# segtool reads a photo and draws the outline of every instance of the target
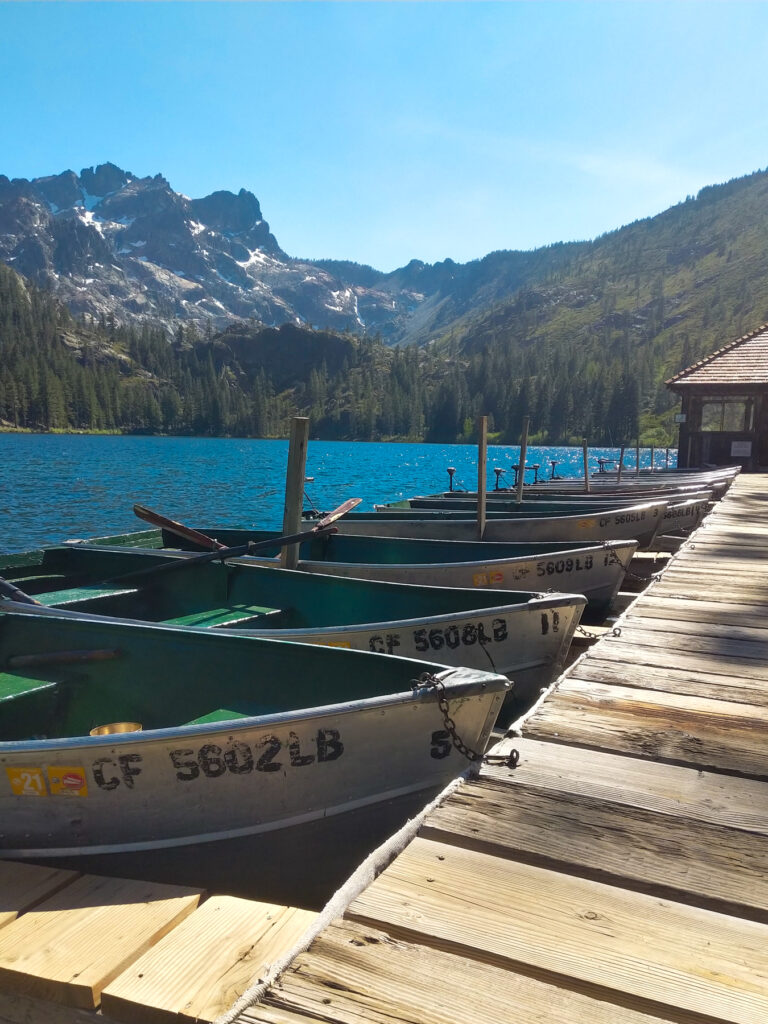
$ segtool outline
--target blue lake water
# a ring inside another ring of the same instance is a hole
[[[288,441],[120,436],[0,434],[0,552],[17,551],[70,538],[94,536],[146,528],[132,513],[133,503],[141,503],[189,525],[236,525],[278,528],[282,525]],[[477,447],[473,445],[452,445],[309,441],[307,459],[307,495],[318,509],[330,510],[351,496],[364,499],[359,509],[371,509],[373,504],[446,489],[448,484],[447,466],[456,467],[454,487],[476,488]],[[558,459],[557,474],[569,478],[584,475],[581,448],[528,448],[527,465],[540,463],[540,477],[550,473],[549,459]],[[519,461],[518,446],[490,446],[488,452],[488,487],[493,487],[495,465],[507,469],[506,484],[511,486],[515,476],[508,468]],[[597,457],[618,458],[618,449],[590,448],[590,467],[597,470]],[[666,451],[656,451],[656,466],[665,465]],[[650,450],[641,450],[641,465],[650,465]],[[635,450],[625,454],[625,465],[634,466]],[[675,450],[670,450],[670,466],[674,463]]]

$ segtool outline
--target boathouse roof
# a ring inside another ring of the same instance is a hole
[[[764,324],[755,330],[739,338],[679,373],[665,382],[670,387],[675,388],[693,385],[707,386],[768,384],[768,324]]]

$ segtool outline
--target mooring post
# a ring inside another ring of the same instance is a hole
[[[477,493],[477,540],[483,540],[486,522],[486,475],[487,453],[487,416],[480,416],[478,420],[478,470]]]
[[[617,487],[619,483],[620,485],[623,466],[623,460],[625,451],[625,447],[623,444],[620,449],[620,457],[618,465],[617,478]]]
[[[527,448],[529,425],[529,416],[524,416],[521,433],[519,464],[519,471],[516,483],[516,500],[518,503],[522,502],[526,461],[527,455]]]
[[[651,444],[650,451],[650,470],[652,474],[655,469],[655,446]]]
[[[309,423],[308,417],[293,417],[291,424],[287,470],[283,527],[283,535],[292,535],[300,532],[302,512]],[[296,569],[299,558],[299,544],[282,547],[280,558],[282,567],[288,569]]]
[[[587,438],[583,438],[583,449],[584,477],[584,487],[585,493],[590,493],[590,480],[589,475],[588,452]]]
[[[639,477],[640,471],[640,442],[638,437],[636,445],[636,464],[635,475]]]

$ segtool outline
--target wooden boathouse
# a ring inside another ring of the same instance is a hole
[[[121,882],[6,864],[0,874],[0,1022],[70,1024],[215,1020],[252,1024],[465,1024],[508,1021],[547,1024],[760,1024],[768,1020],[768,577],[768,480],[742,474],[699,529],[608,632],[575,661],[496,751],[519,750],[518,767],[484,766],[477,776],[453,785],[447,795],[388,844],[389,864],[377,875],[369,863],[321,916],[178,888]]]
[[[666,381],[666,385],[683,399],[679,419],[678,467],[685,468],[718,465],[740,465],[744,471],[768,471],[768,323],[734,341]]]

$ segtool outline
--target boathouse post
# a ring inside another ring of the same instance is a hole
[[[650,470],[652,474],[655,469],[655,446],[651,444],[650,451]]]
[[[588,462],[588,446],[587,439],[583,438],[583,449],[584,477],[584,489],[585,493],[590,493],[589,465]]]
[[[636,464],[635,475],[639,477],[640,471],[640,442],[638,436],[636,446]]]
[[[522,500],[527,452],[527,447],[529,424],[529,416],[524,416],[523,421],[521,435],[519,462],[519,472],[516,484],[516,500],[519,504]]]
[[[620,452],[620,456],[618,464],[617,479],[617,485],[620,484],[621,480],[623,465],[623,460],[625,452],[625,446],[621,444]]]
[[[288,458],[283,526],[283,535],[292,535],[300,532],[302,513],[309,421],[308,417],[293,417],[291,424]],[[282,567],[288,569],[296,569],[299,558],[299,544],[282,547],[280,558]]]
[[[477,540],[483,540],[486,522],[486,481],[487,449],[487,416],[480,416],[478,420],[478,470],[477,493]]]

